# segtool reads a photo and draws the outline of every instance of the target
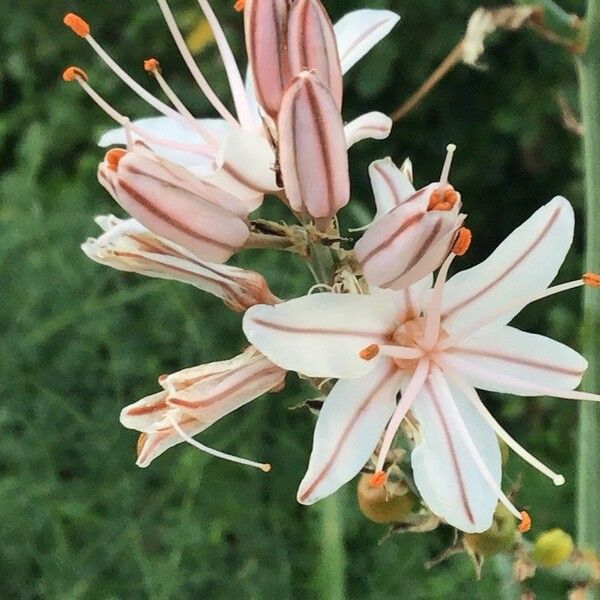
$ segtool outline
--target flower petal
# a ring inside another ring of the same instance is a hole
[[[348,13],[337,22],[334,27],[343,73],[345,73],[380,41],[387,35],[400,19],[399,15],[387,10],[361,9]]]
[[[365,139],[376,139],[380,140],[388,137],[391,131],[393,123],[391,119],[386,115],[382,113],[374,111],[362,115],[358,117],[344,126],[344,131],[347,148],[351,147],[355,144]]]
[[[262,353],[280,367],[313,377],[358,378],[372,370],[378,360],[366,361],[359,357],[359,352],[371,344],[384,341],[387,335],[393,332],[396,313],[396,307],[392,300],[382,296],[321,293],[298,298],[275,306],[260,305],[250,308],[244,316],[243,327],[246,337]]]
[[[301,504],[311,504],[331,494],[356,475],[367,462],[375,449],[385,426],[396,406],[396,396],[400,386],[401,374],[391,361],[383,360],[372,372],[357,380],[341,380],[334,387],[326,399],[320,412],[315,430],[312,452],[307,472],[300,485],[297,497]]]
[[[492,429],[459,391],[446,385],[439,385],[431,375],[421,393],[413,405],[412,410],[419,423],[421,440],[412,453],[411,459],[416,486],[430,510],[451,525],[465,532],[479,532],[487,530],[491,525],[498,498],[496,493],[486,481],[472,455],[461,433],[461,418],[489,472],[499,486],[501,479],[501,460],[498,442]]]
[[[267,140],[260,135],[251,133],[238,129],[227,136],[216,157],[216,170],[213,174],[206,176],[204,180],[230,193],[248,204],[248,209],[253,210],[258,207],[255,203],[257,198],[262,199],[262,194],[266,192],[273,192],[279,189],[275,176],[275,155]]]
[[[424,307],[427,293],[431,290],[433,283],[433,275],[429,274],[424,278],[416,283],[399,290],[394,290],[386,288],[379,288],[374,286],[370,286],[369,292],[374,295],[382,295],[394,301],[396,305],[397,317],[397,321],[399,324],[417,317],[421,315]]]
[[[223,417],[267,392],[280,387],[284,383],[286,372],[251,348],[231,361],[221,361],[232,363],[225,372],[211,376],[205,376],[206,368],[214,365],[204,365],[186,370],[165,379],[162,383],[169,392],[168,405],[178,408],[203,422],[212,424]],[[175,376],[180,378],[185,377],[187,385],[178,390],[175,386],[180,385],[180,381],[175,380]],[[175,381],[172,387],[171,380]]]
[[[415,189],[411,182],[400,170],[388,156],[387,158],[375,161],[369,166],[369,173],[377,210],[375,220],[377,220],[405,202],[415,193]]]
[[[314,71],[330,91],[338,110],[342,107],[343,81],[336,39],[330,19],[320,0],[296,0],[290,11],[288,23],[288,51],[292,76],[297,76],[303,71]]]
[[[470,269],[461,272],[452,277],[445,286],[443,304],[443,327],[449,333],[466,328],[520,296],[526,297],[543,290],[551,283],[558,271],[572,242],[574,226],[573,210],[569,202],[561,197],[557,197],[536,211],[529,219],[509,235],[485,261]],[[496,327],[507,324],[521,308],[509,312],[494,323]]]
[[[169,408],[166,402],[167,396],[167,392],[161,390],[160,392],[147,396],[136,402],[123,408],[120,415],[120,422],[126,428],[142,432],[150,432],[154,431],[156,423],[161,421],[164,417],[166,412]]]
[[[194,129],[167,117],[161,116],[140,119],[132,122],[135,126],[163,139],[178,143],[193,144],[200,144],[205,142],[204,138]],[[195,153],[175,149],[156,144],[148,144],[157,155],[183,166],[194,166],[203,165],[207,168],[213,164],[213,157],[210,152],[205,156]],[[127,136],[124,127],[118,127],[105,132],[98,141],[99,147],[106,147],[114,145],[127,145]],[[224,119],[198,119],[202,126],[211,130],[218,141],[225,140],[226,136],[232,128]],[[132,137],[134,141],[141,139],[136,133],[132,132]]]
[[[546,386],[568,390],[572,390],[578,387],[588,364],[584,357],[574,350],[563,344],[547,337],[522,331],[508,326],[504,326],[488,334],[468,338],[449,351],[450,356],[465,359],[476,366],[535,384],[541,382]],[[480,377],[468,368],[464,374],[475,388],[525,396],[536,395],[530,389],[516,387],[511,385],[503,386]]]
[[[314,218],[331,218],[348,202],[350,195],[347,148],[341,116],[327,87],[312,73],[305,72],[293,80],[285,94],[279,115],[278,126],[280,137],[280,160],[281,172],[290,205],[297,212],[305,211]]]
[[[371,224],[363,236],[356,244],[355,248],[357,260],[361,263],[365,277],[371,285],[396,289],[401,289],[418,281],[439,267],[451,249],[457,231],[464,217],[458,214],[460,203],[449,211],[427,211],[425,205],[428,196],[415,194],[401,205]]]
[[[128,152],[119,162],[117,174],[117,200],[125,210],[154,233],[186,248],[202,259],[214,262],[224,262],[235,252],[243,246],[249,235],[248,226],[241,217],[221,207],[190,189],[190,185],[162,163],[156,162],[137,152]]]

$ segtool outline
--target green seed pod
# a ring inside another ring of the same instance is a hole
[[[372,475],[367,474],[363,474],[359,481],[357,489],[357,497],[360,510],[368,519],[376,523],[395,523],[402,522],[407,515],[411,512],[415,504],[415,497],[409,490],[401,490],[407,493],[399,493],[394,484],[389,484],[379,487],[373,487],[370,483]]]
[[[542,533],[535,541],[531,555],[534,560],[540,565],[546,567],[555,567],[567,560],[574,550],[574,543],[572,537],[562,529],[556,528]]]
[[[464,534],[463,540],[466,547],[471,551],[480,556],[488,557],[500,552],[506,552],[511,548],[514,542],[517,528],[517,523],[515,518],[508,510],[505,506],[499,503],[495,511],[491,528],[484,532]]]

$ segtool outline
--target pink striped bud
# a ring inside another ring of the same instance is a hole
[[[243,246],[249,236],[249,229],[245,219],[249,209],[235,197],[201,181],[179,166],[136,149],[123,155],[116,165],[105,162],[99,167],[99,180],[127,212],[154,233],[185,248],[201,259],[219,263],[224,262]]]
[[[343,78],[336,38],[331,21],[325,9],[319,0],[297,0],[291,9],[288,25],[288,44],[290,65],[292,75],[297,75],[306,70],[314,70],[330,90],[338,109],[341,111],[343,91]]]
[[[255,304],[275,304],[280,300],[272,294],[263,276],[258,273],[231,266],[201,261],[184,248],[155,235],[134,219],[122,220],[111,215],[97,217],[96,221],[105,232],[97,238],[90,238],[82,245],[82,249],[91,260],[122,271],[139,273],[146,276],[179,281],[190,284],[222,299],[232,310],[243,312]]]
[[[350,195],[347,148],[342,119],[338,108],[329,90],[313,72],[303,72],[291,82],[284,96],[278,120],[280,165],[284,186],[291,208],[296,211],[307,214],[316,219],[330,219],[348,202]]]
[[[291,79],[287,45],[287,27],[289,8],[289,0],[247,0],[244,12],[246,47],[254,83],[256,98],[267,114],[275,119],[279,110],[285,88]]]

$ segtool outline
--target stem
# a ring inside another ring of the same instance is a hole
[[[322,533],[319,578],[320,597],[324,600],[342,600],[346,599],[345,584],[345,553],[343,541],[343,531],[340,506],[342,493],[338,492],[318,503],[321,513],[321,529]]]
[[[585,258],[586,270],[597,272],[600,268],[600,0],[588,0],[586,21],[588,40],[588,45],[579,60],[580,92],[584,132],[584,154],[587,216],[586,231],[587,241]],[[598,474],[600,470],[600,407],[592,403],[583,403],[580,408],[577,516],[579,542],[582,547],[591,546],[596,552],[600,552],[600,511],[598,507]],[[600,332],[600,295],[597,290],[586,287],[584,296],[583,323],[583,346],[585,354],[589,361],[589,367],[584,382],[585,389],[600,389],[600,346],[597,342]]]
[[[524,5],[528,5],[535,4],[541,7],[544,11],[544,26],[549,30],[560,36],[564,36],[572,40],[578,36],[578,28],[577,30],[578,21],[577,17],[567,12],[555,2],[552,0],[538,0],[534,2],[531,0],[517,0],[515,4]]]

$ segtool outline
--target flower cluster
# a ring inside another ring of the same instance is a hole
[[[374,489],[392,485],[387,476],[398,472],[429,513],[466,533],[489,530],[499,501],[527,528],[530,516],[516,508],[503,491],[500,440],[559,486],[564,480],[521,447],[491,415],[475,389],[525,396],[547,395],[597,401],[596,395],[575,391],[588,365],[582,356],[559,342],[513,328],[508,322],[529,303],[585,284],[600,286],[600,278],[592,273],[572,282],[551,286],[573,240],[573,210],[566,199],[556,196],[519,227],[481,264],[448,278],[452,262],[468,250],[472,234],[465,226],[460,193],[449,183],[455,145],[449,145],[439,179],[416,190],[410,160],[398,168],[390,158],[374,161],[369,168],[376,208],[375,218],[351,249],[340,234],[336,215],[350,200],[348,148],[364,138],[383,139],[391,132],[390,118],[371,111],[346,124],[343,119],[343,75],[393,28],[399,17],[388,10],[356,10],[333,25],[320,0],[249,0],[235,5],[243,10],[248,72],[244,81],[222,29],[207,0],[198,0],[218,46],[233,99],[233,114],[216,94],[191,56],[166,0],[156,0],[185,63],[219,118],[196,119],[168,84],[156,58],[143,63],[170,103],[163,102],[130,77],[92,37],[88,23],[70,12],[64,23],[89,43],[103,61],[129,88],[163,116],[131,121],[97,93],[80,67],[68,67],[63,78],[77,82],[119,127],[102,136],[100,146],[111,146],[98,168],[98,180],[130,217],[102,216],[95,220],[104,232],[81,246],[90,259],[120,270],[189,283],[222,299],[230,309],[243,313],[243,331],[251,345],[234,358],[182,370],[158,379],[162,390],[122,409],[121,424],[140,432],[137,465],[144,467],[181,440],[219,457],[269,470],[271,466],[224,454],[192,439],[219,419],[265,393],[282,390],[288,370],[322,387],[334,380],[319,412],[308,469],[299,487],[298,502],[309,505],[329,495],[360,473],[372,473],[367,485]],[[281,300],[270,291],[263,275],[224,264],[237,252],[249,248],[277,248],[306,259],[319,280],[303,297]],[[251,215],[269,194],[290,208],[290,225],[253,220]],[[410,465],[399,464],[395,440],[400,430],[409,449]],[[316,268],[325,256],[326,270]]]

